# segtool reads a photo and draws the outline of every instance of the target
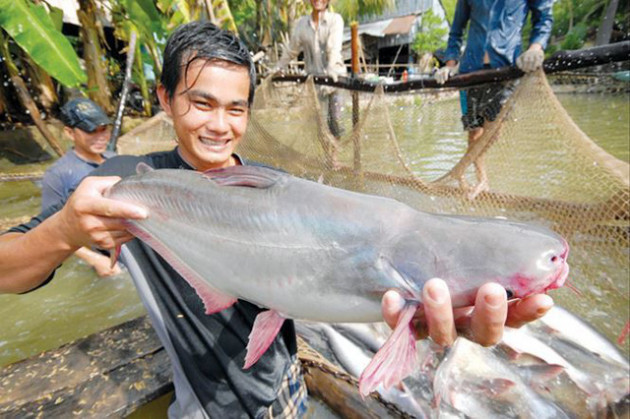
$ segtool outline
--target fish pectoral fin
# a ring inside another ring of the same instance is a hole
[[[287,175],[282,172],[273,169],[257,166],[250,166],[245,165],[241,166],[233,166],[221,169],[214,169],[203,172],[203,175],[211,179],[219,186],[243,186],[263,189],[268,188],[275,184],[278,180]]]
[[[416,343],[411,322],[415,313],[417,308],[417,304],[408,304],[403,308],[395,328],[393,332],[382,347],[375,355],[363,372],[359,380],[359,390],[362,397],[365,397],[377,388],[381,384],[387,389],[397,384],[414,370],[416,363]]]
[[[223,310],[231,306],[238,301],[236,298],[226,294],[224,294],[212,288],[199,279],[192,275],[183,276],[195,290],[197,294],[203,301],[205,309],[205,314],[213,314]]]
[[[271,344],[280,330],[285,319],[279,313],[274,310],[268,310],[258,314],[256,318],[251,332],[250,333],[245,360],[244,369],[248,369],[259,360]]]

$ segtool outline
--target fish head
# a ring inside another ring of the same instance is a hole
[[[481,283],[488,282],[497,282],[505,288],[509,298],[522,298],[532,294],[543,293],[563,286],[569,274],[569,267],[567,263],[569,248],[567,241],[555,232],[541,226],[494,219],[487,219],[473,222],[470,228],[474,238],[462,248],[473,246],[461,257],[463,261],[472,256],[473,260],[468,259],[467,264],[473,265],[475,260],[481,270],[471,269],[471,278]]]
[[[426,217],[395,238],[391,257],[392,265],[402,278],[416,290],[421,290],[425,282],[432,278],[441,278],[447,282],[454,306],[464,306],[474,304],[477,289],[485,283],[496,282],[505,288],[509,298],[521,298],[531,294],[540,293],[563,286],[569,273],[567,261],[569,250],[567,242],[561,236],[544,227],[498,219],[454,216]]]

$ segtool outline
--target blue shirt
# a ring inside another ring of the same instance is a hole
[[[513,65],[516,59],[521,54],[521,33],[529,11],[532,15],[532,29],[529,43],[540,43],[544,49],[549,39],[552,26],[552,12],[553,0],[458,0],[449,36],[448,44],[444,60],[455,60],[460,62],[459,73],[467,73],[483,68],[484,54],[488,53],[491,67],[494,68]],[[470,22],[465,50],[460,60],[460,54],[463,37],[468,22]]]
[[[82,179],[101,164],[89,161],[83,159],[77,155],[73,148],[60,158],[50,167],[46,171],[43,177],[42,184],[42,210],[57,203],[64,203],[67,199],[71,191],[75,189]],[[106,152],[101,155],[106,159],[115,155],[113,152]]]

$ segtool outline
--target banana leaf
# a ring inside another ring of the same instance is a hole
[[[35,5],[23,0],[0,0],[0,25],[29,56],[35,62],[49,74],[65,86],[74,87],[86,82],[87,78],[79,63],[78,57],[70,43],[62,33],[55,29],[55,25],[42,5]]]

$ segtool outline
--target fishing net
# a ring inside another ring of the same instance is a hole
[[[546,225],[564,236],[571,245],[569,287],[552,292],[558,303],[591,323],[612,340],[616,339],[629,317],[628,291],[629,229],[629,164],[614,158],[589,139],[571,119],[554,94],[544,74],[540,71],[519,80],[512,95],[475,145],[467,150],[467,137],[459,122],[458,91],[453,89],[426,89],[400,94],[385,94],[381,85],[371,94],[339,89],[342,108],[339,117],[342,134],[336,139],[331,133],[327,119],[330,88],[317,86],[309,79],[304,83],[274,82],[266,78],[258,88],[249,129],[239,151],[247,158],[282,168],[295,175],[343,188],[390,197],[427,212],[506,218]],[[153,130],[143,140],[138,133],[120,138],[121,152],[143,152],[172,146],[173,135],[164,135],[169,122],[162,119],[160,135]],[[485,162],[490,189],[472,196],[477,180],[473,164],[481,158]],[[171,141],[155,148],[159,139]]]

